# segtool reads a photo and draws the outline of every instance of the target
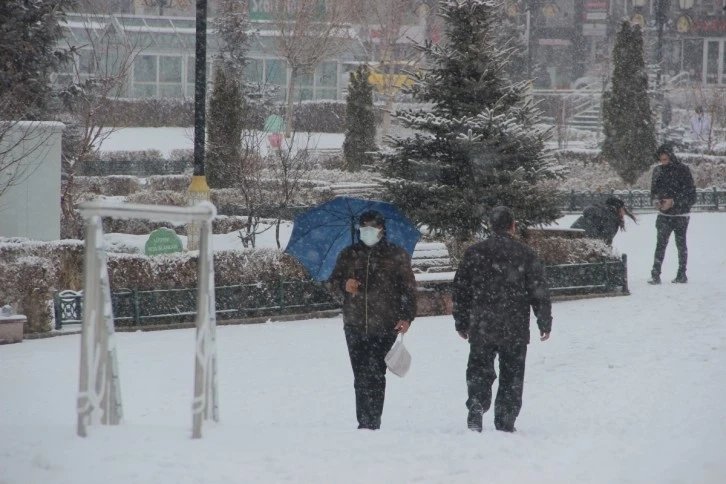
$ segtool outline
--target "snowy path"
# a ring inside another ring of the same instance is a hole
[[[67,336],[0,347],[0,484],[71,483],[76,484],[185,483],[579,483],[726,483],[726,249],[726,214],[694,214],[689,231],[689,285],[646,285],[655,240],[654,215],[643,215],[641,223],[616,237],[616,248],[629,255],[631,296],[555,303],[553,337],[545,344],[533,338],[528,357],[524,404],[515,435],[494,432],[491,413],[486,414],[483,434],[466,431],[464,372],[468,347],[454,332],[451,317],[417,319],[406,341],[415,361],[405,380],[390,376],[382,430],[374,433],[355,430],[352,378],[339,319],[218,328],[221,424],[207,428],[202,441],[190,440],[194,333],[190,330],[119,334],[119,360],[126,422],[120,427],[95,429],[88,439],[75,438],[75,394],[78,376],[78,336]],[[663,277],[669,281],[675,273],[675,246],[670,246]]]

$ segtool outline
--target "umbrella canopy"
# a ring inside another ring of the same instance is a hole
[[[339,254],[346,247],[358,241],[358,221],[361,213],[371,210],[379,211],[385,219],[386,238],[389,242],[401,246],[411,255],[421,235],[417,228],[391,203],[347,197],[338,197],[296,216],[294,221],[293,230],[285,251],[293,256],[304,265],[313,279],[320,281],[328,279],[333,270]]]

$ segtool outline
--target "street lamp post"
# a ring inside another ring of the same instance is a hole
[[[188,204],[193,205],[210,199],[210,191],[206,181],[204,168],[205,158],[206,94],[206,45],[207,23],[207,0],[197,0],[196,5],[195,87],[194,146],[193,172],[192,181],[188,190]],[[187,250],[197,250],[199,246],[199,239],[200,223],[192,222],[187,227],[188,240],[187,245]]]

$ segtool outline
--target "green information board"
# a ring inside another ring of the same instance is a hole
[[[183,248],[180,237],[172,230],[167,228],[160,228],[151,232],[145,246],[145,255],[171,254],[170,253],[182,252]]]

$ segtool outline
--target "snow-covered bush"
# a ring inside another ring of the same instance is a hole
[[[0,279],[3,283],[0,287],[0,301],[11,303],[18,312],[27,315],[28,321],[25,332],[45,332],[51,329],[52,315],[48,303],[56,291],[68,289],[81,290],[83,283],[83,263],[84,247],[82,241],[35,242],[24,239],[0,239]],[[135,254],[108,254],[109,279],[113,290],[124,288],[151,289],[190,288],[197,286],[197,258],[195,252],[151,257]],[[214,253],[215,286],[306,279],[305,270],[293,258],[275,249],[256,249],[241,251],[219,251]]]

